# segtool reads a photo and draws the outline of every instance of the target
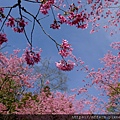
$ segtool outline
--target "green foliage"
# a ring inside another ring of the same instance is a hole
[[[1,78],[1,81],[2,85],[1,83],[0,94],[0,103],[4,104],[6,106],[7,110],[5,110],[10,112],[8,113],[11,113],[15,111],[16,105],[15,103],[19,102],[18,101],[17,96],[17,91],[20,89],[19,86],[16,85],[15,81],[10,78],[7,76],[5,78]]]
[[[110,112],[114,112],[114,110],[113,106],[109,106],[111,107],[107,108],[107,111]]]
[[[18,104],[18,108],[22,108],[21,107],[26,105],[26,101],[30,99],[31,100],[35,100],[33,101],[38,102],[40,101],[36,98],[39,96],[35,95],[31,95],[33,94],[30,92],[23,94],[22,98],[21,99]]]
[[[117,87],[114,89],[112,91],[110,95],[110,96],[114,96],[115,95],[120,94],[120,83],[118,83],[118,87]]]
[[[119,100],[120,98],[117,98],[113,97],[120,94],[120,83],[118,83],[118,86],[113,89],[111,89],[111,92],[109,96],[110,102],[108,103],[110,106],[111,107],[107,108],[107,111],[112,113],[116,113],[119,112],[120,103]],[[115,103],[116,105],[117,106],[113,106],[112,103]]]
[[[51,95],[50,88],[49,86],[45,86],[43,90],[43,93],[44,91],[47,97],[50,95]]]

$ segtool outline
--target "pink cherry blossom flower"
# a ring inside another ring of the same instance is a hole
[[[23,19],[18,21],[19,27],[25,27],[26,23],[27,24],[29,23],[25,22]]]
[[[0,6],[0,12],[4,13],[2,12],[4,12],[4,8],[1,8]]]
[[[40,7],[40,12],[44,14],[44,15],[48,14],[48,10],[50,10],[50,7],[54,4],[54,0],[48,0],[44,2],[43,2]]]
[[[29,24],[23,20],[25,19],[16,19],[12,17],[11,16],[8,20],[8,23],[7,21],[6,25],[11,27],[14,31],[15,32],[16,32],[20,33],[24,31],[24,29],[25,25]]]
[[[50,28],[57,29],[61,28],[60,27],[60,26],[56,20],[54,20],[54,23],[50,25]]]
[[[15,26],[15,19],[13,17],[9,17],[8,20],[9,21],[5,24],[8,26],[13,27]]]
[[[63,40],[60,48],[62,49],[59,51],[59,54],[63,56],[63,57],[67,57],[67,56],[71,55],[73,49],[72,49],[70,44],[69,44],[67,40]]]
[[[4,44],[3,43],[8,41],[6,37],[6,34],[4,34],[0,33],[0,45]]]
[[[91,4],[93,1],[94,0],[87,0],[88,4]]]
[[[120,50],[120,42],[112,42],[114,43],[110,43],[112,44],[110,45],[113,49]]]
[[[61,24],[68,22],[67,21],[65,17],[60,14],[58,14],[58,18],[59,18]]]
[[[88,26],[88,24],[84,24],[82,25],[78,25],[77,28],[86,29]]]
[[[65,71],[70,71],[74,68],[75,64],[74,62],[69,60],[66,62],[63,60],[59,61],[61,62],[56,62],[56,65],[58,69]]]
[[[38,52],[37,53],[29,50],[27,48],[24,55],[25,57],[25,59],[28,65],[34,65],[34,64],[39,62],[40,60],[40,56],[41,50]]]
[[[84,93],[88,91],[87,90],[86,88],[81,88],[78,90],[78,94]]]
[[[20,33],[24,31],[24,29],[22,28],[15,28],[17,27],[13,28],[14,32],[16,32]]]
[[[109,0],[107,1],[113,2],[116,0]]]
[[[8,112],[4,110],[6,110],[6,106],[2,103],[0,103],[0,113],[5,114]]]
[[[14,31],[20,33],[24,31],[24,29],[25,25],[29,24],[22,19],[19,20],[17,20],[17,24],[19,24],[17,26],[13,28]]]
[[[93,28],[90,32],[90,34],[94,33],[95,31]]]
[[[51,83],[50,82],[48,79],[45,84],[47,85]]]
[[[6,17],[5,16],[3,13],[4,11],[4,8],[0,8],[0,23],[1,22],[3,21],[1,19]]]

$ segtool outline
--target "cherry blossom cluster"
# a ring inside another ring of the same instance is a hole
[[[59,12],[57,17],[59,18],[59,22],[62,23],[60,24],[67,23],[67,21],[66,17],[62,15],[61,15]]]
[[[48,14],[48,10],[49,11],[51,6],[54,4],[54,0],[44,0],[46,1],[43,0],[43,1],[40,6],[40,12],[44,14],[44,15]]]
[[[54,20],[53,24],[50,25],[50,28],[55,29],[59,29],[60,27],[59,23],[55,20]]]
[[[110,96],[109,104],[107,108],[113,107],[117,106],[114,103],[116,102],[114,101],[120,98],[120,90],[119,92],[120,88],[120,53],[119,51],[117,55],[111,54],[113,53],[109,51],[101,60],[101,62],[105,63],[103,68],[99,68],[98,71],[92,71],[89,73],[89,77],[92,79],[92,83],[98,85],[97,89],[102,90],[103,93],[101,94],[102,96],[106,94],[108,96]],[[120,45],[119,42],[113,42],[111,45],[112,48],[118,50],[119,50]],[[112,103],[111,101],[112,99]]]
[[[72,103],[74,98],[67,97],[66,95],[59,92],[53,93],[50,94],[52,95],[46,96],[45,92],[42,92],[40,95],[39,94],[35,100],[34,99],[32,100],[29,96],[29,99],[25,101],[25,105],[24,103],[19,109],[19,107],[15,110],[20,111],[15,113],[17,114],[73,114],[75,111],[74,106],[73,108]]]
[[[17,104],[16,107],[16,111],[12,113],[19,114],[51,114],[90,114],[96,110],[98,111],[100,109],[95,106],[98,105],[99,102],[98,98],[97,98],[93,96],[89,96],[89,100],[85,99],[76,100],[75,97],[77,96],[75,95],[68,96],[66,93],[56,92],[49,92],[51,93],[47,96],[45,92],[42,92],[38,95],[31,96],[33,95],[31,94],[25,94],[28,96],[22,96],[24,97],[20,100],[20,104]],[[89,108],[85,109],[86,105]],[[2,112],[2,107],[1,110]],[[1,106],[3,106],[2,104]]]
[[[113,42],[110,46],[114,49],[116,50],[120,50],[120,42]]]
[[[60,44],[60,49],[62,50],[59,50],[59,54],[64,58],[69,57],[67,56],[71,57],[72,55],[72,50],[74,49],[72,49],[70,44],[69,44],[67,40],[63,40],[61,46]],[[70,71],[74,68],[75,64],[73,61],[69,60],[67,62],[63,59],[63,60],[58,61],[60,62],[56,62],[56,65],[58,69],[65,71]]]
[[[1,19],[6,17],[5,16],[4,13],[3,15],[4,10],[5,9],[0,7],[0,22],[3,21]]]
[[[0,103],[0,113],[4,114],[2,113],[7,114],[7,111],[2,111],[5,110],[6,110],[6,106],[4,104]]]
[[[15,103],[16,107],[14,112],[12,113],[17,114],[38,114],[42,115],[49,114],[82,114],[91,114],[97,111],[100,111],[100,113],[105,113],[105,112],[102,108],[101,110],[97,107],[100,100],[96,97],[92,96],[89,96],[89,100],[85,99],[76,100],[75,97],[77,96],[73,95],[69,96],[67,94],[58,92],[53,92],[48,96],[43,92],[42,92],[38,95],[33,95],[33,96],[28,93],[27,96],[23,96],[20,101],[20,104]],[[0,106],[0,113],[5,114],[9,114],[9,112],[5,110],[7,109],[5,105],[1,103]],[[87,109],[85,108],[88,107]]]
[[[103,8],[107,8],[113,5],[115,5],[119,4],[119,1],[118,0],[114,1],[111,1],[105,0],[104,4],[101,0],[97,0],[96,2],[93,2],[93,0],[87,0],[88,5],[92,5],[90,6],[91,8],[91,12],[89,9],[87,12],[87,7],[85,7],[83,10],[83,6],[86,6],[84,5],[82,4],[84,3],[79,2],[80,6],[78,5],[77,7],[74,3],[69,6],[69,10],[65,10],[64,14],[63,15],[59,13],[58,14],[58,19],[60,20],[56,20],[54,17],[54,21],[52,25],[51,23],[51,28],[55,29],[59,29],[60,28],[60,24],[64,24],[62,23],[69,24],[71,26],[76,26],[78,28],[85,29],[87,28],[89,23],[92,22],[92,28],[91,33],[98,31],[98,28],[100,25],[97,21],[103,18],[105,19],[107,18],[111,20],[108,20],[108,25],[107,24],[104,26],[107,26],[102,28],[108,28],[108,26],[114,26],[115,27],[119,26],[119,21],[120,23],[119,16],[119,9],[117,10],[115,11],[115,15],[113,15],[113,11],[109,9],[105,12]],[[118,31],[112,32],[111,30],[111,34],[115,33],[116,32]],[[46,15],[48,13],[47,11]],[[117,7],[115,8],[117,9]],[[82,11],[81,9],[82,7]]]
[[[9,17],[8,20],[8,22],[6,22],[6,25],[11,27],[12,29],[13,27],[14,32],[16,32],[20,33],[24,31],[24,28],[28,23],[23,20],[25,19],[16,19],[12,17]]]
[[[41,52],[41,48],[39,52],[34,52],[30,50],[28,50],[28,47],[25,51],[25,55],[24,53],[25,59],[28,65],[34,65],[34,64],[39,62],[41,58],[40,59],[41,54],[40,56]]]
[[[93,78],[93,83],[99,84],[97,83],[104,84],[104,86],[102,88],[106,86],[108,86],[104,89],[107,89],[111,87],[109,85],[118,84],[120,76],[120,64],[119,60],[120,62],[119,52],[117,56],[112,54],[110,51],[100,60],[104,63],[104,68],[98,69],[98,70],[97,72],[93,71],[89,73],[90,77]]]
[[[8,56],[8,54],[6,53],[2,53],[0,52],[0,84],[0,95],[3,97],[0,97],[0,113],[9,114],[11,109],[15,107],[17,103],[16,104],[16,99],[23,95],[22,94],[22,93],[24,90],[21,91],[20,89],[25,87],[28,88],[32,87],[32,86],[35,81],[36,80],[41,77],[41,74],[35,73],[33,75],[33,69],[31,68],[27,65],[25,60],[23,56],[22,57],[18,57],[18,52],[19,54],[20,50],[14,50],[14,53]]]
[[[58,62],[56,62],[56,65],[58,69],[65,71],[71,71],[73,69],[75,65],[78,66],[80,65],[81,68],[82,66],[81,70],[86,70],[84,71],[88,73],[89,71],[88,66],[85,66],[83,61],[79,58],[76,58],[76,56],[72,54],[72,52],[73,48],[71,48],[71,44],[69,44],[67,40],[63,40],[61,45],[60,48],[59,53],[62,57],[64,59]],[[66,61],[65,58],[66,58],[69,57],[73,59],[73,61],[70,60]]]
[[[119,17],[119,7],[116,5],[119,5],[119,1],[117,0],[105,0],[103,3],[101,0],[97,0],[96,3],[92,2],[91,4],[91,8],[92,12],[91,10],[90,15],[91,22],[93,22],[93,30],[95,31],[93,32],[98,31],[98,27],[100,27],[100,23],[99,25],[98,20],[102,19],[100,20],[105,19],[109,21],[107,22],[106,23],[103,27],[105,30],[106,31],[108,31],[109,30],[111,35],[113,35],[113,34],[118,32],[119,30],[119,28],[118,27],[120,22]],[[110,6],[115,6],[113,7],[117,9],[115,10],[111,9]],[[103,9],[106,8],[107,8],[107,10]],[[110,28],[111,28],[111,30],[107,29]],[[116,28],[118,29],[113,29]]]
[[[78,92],[78,94],[80,94],[88,91],[87,90],[86,88],[80,88]]]
[[[4,12],[4,8],[1,8],[0,6],[0,15]]]
[[[68,42],[67,40],[63,40],[61,46],[60,45],[61,50],[59,52],[60,55],[64,57],[67,57],[72,54],[72,50],[73,50],[71,47],[71,46]]]
[[[0,33],[0,45],[4,44],[3,43],[8,41],[6,37],[6,34],[4,34]]]
[[[70,9],[64,14],[66,15],[60,15],[62,14],[58,13],[58,19],[59,19],[57,23],[58,25],[59,23],[62,24],[64,23],[69,25],[72,26],[76,26],[77,28],[86,29],[88,26],[88,22],[90,15],[89,17],[88,13],[84,11],[84,10],[78,13],[78,7],[75,6],[75,4],[71,4],[70,7]]]
[[[12,54],[9,56],[6,54],[0,53],[0,78],[3,78],[3,79],[7,76],[12,79],[14,80],[16,85],[18,84],[22,86],[26,85],[26,86],[30,87],[32,84],[32,82],[30,84],[30,81],[33,81],[37,79],[37,78],[41,76],[39,74],[33,75],[32,71],[33,70],[29,68],[29,65],[27,65],[25,60],[24,58],[24,54],[23,56],[19,58],[18,56],[18,52],[19,54],[20,50],[14,50],[14,54]],[[0,81],[1,85],[2,83],[2,79]],[[1,86],[4,87],[6,86]],[[21,82],[22,80],[22,84]]]
[[[84,29],[88,27],[87,21],[88,23],[88,17],[87,13],[84,12],[86,11],[82,11],[82,12],[75,14],[77,13],[71,12],[70,15],[68,17],[68,22],[67,23],[72,26],[72,25],[76,25],[77,29],[78,28]]]
[[[90,4],[94,1],[92,0],[87,0],[87,3]]]
[[[32,96],[31,95],[26,97],[26,99],[23,95],[23,99],[20,100],[20,104],[16,104],[16,108],[14,114],[23,114],[21,115],[28,114],[32,115],[35,114],[43,114],[41,115],[50,114],[82,114],[93,114],[91,113],[99,111],[98,104],[97,102],[99,101],[97,97],[91,97],[92,100],[84,100],[86,99],[76,100],[75,97],[76,97],[75,95],[71,96],[69,96],[66,94],[58,92],[54,93],[51,93],[51,95],[47,96],[46,95],[43,91],[40,95]],[[7,109],[5,105],[1,103],[0,106],[0,113],[5,114],[9,114],[9,112],[5,110]],[[87,105],[89,108],[90,109],[85,109],[86,107]],[[103,113],[104,111],[102,110],[99,112]]]
[[[64,60],[60,60],[62,61],[56,62],[56,64],[57,68],[64,71],[70,71],[74,68],[75,64],[73,61],[69,60],[67,62]]]

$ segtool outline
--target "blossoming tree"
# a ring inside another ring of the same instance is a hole
[[[119,88],[120,70],[120,51],[116,56],[109,52],[102,60],[105,64],[105,66],[97,71],[92,70],[85,66],[82,60],[73,55],[73,49],[71,45],[68,40],[63,39],[61,44],[49,34],[47,33],[42,24],[41,19],[48,19],[47,16],[53,16],[53,23],[48,24],[51,29],[60,29],[64,23],[65,24],[70,26],[74,26],[79,29],[86,29],[90,26],[92,26],[90,33],[98,32],[98,31],[101,26],[112,35],[120,31],[119,25],[120,23],[120,8],[119,10],[120,0],[88,0],[84,1],[76,0],[75,2],[71,1],[57,0],[59,1],[51,0],[18,0],[11,5],[4,6],[0,6],[0,25],[1,23],[0,32],[0,49],[4,48],[3,44],[8,41],[7,34],[3,31],[9,27],[15,32],[24,34],[28,44],[28,47],[24,50],[24,54],[19,58],[17,55],[18,51],[14,51],[14,54],[9,56],[4,55],[4,53],[0,52],[0,89],[2,90],[0,94],[0,112],[4,113],[31,114],[64,114],[87,113],[92,114],[96,112],[101,113],[107,113],[106,109],[102,109],[108,104],[105,102],[103,100],[101,105],[101,101],[97,98],[88,94],[88,88],[92,86],[92,85],[96,85],[98,89],[101,89],[105,91],[104,94],[111,97],[113,102],[106,107],[115,106],[114,100],[117,100],[120,96]],[[33,80],[35,80],[42,75],[38,74],[39,75],[32,75],[32,67],[35,63],[39,63],[41,59],[41,54],[42,50],[40,49],[36,51],[33,45],[33,38],[36,25],[37,24],[46,36],[54,43],[61,58],[60,62],[55,62],[58,69],[64,71],[69,71],[73,70],[75,66],[79,66],[80,64],[81,69],[86,71],[90,79],[91,77],[91,83],[83,88],[81,88],[77,91],[78,95],[86,94],[86,98],[82,98],[79,100],[74,99],[76,94],[72,97],[61,93],[53,93],[49,90],[49,86],[46,94],[46,87],[39,95],[23,94],[20,92],[26,88],[32,87]],[[32,4],[33,6],[38,5],[35,8],[37,12],[35,13],[28,9],[24,4]],[[115,49],[120,50],[120,42],[116,42],[111,45]],[[30,36],[28,35],[27,30],[27,26],[31,26]],[[107,22],[102,26],[99,21],[104,19]],[[12,12],[14,9],[19,11],[15,16]],[[23,96],[19,96],[20,93]],[[39,17],[41,14],[42,18]],[[8,10],[8,12],[5,11]]]

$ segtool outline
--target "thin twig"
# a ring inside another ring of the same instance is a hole
[[[33,21],[32,31],[31,29],[31,43],[32,45],[33,34],[35,26],[35,18]]]
[[[32,47],[32,45],[29,39],[25,30],[25,27],[24,30],[24,34],[27,40],[31,47]]]
[[[12,6],[9,11],[4,21],[3,22],[1,27],[0,30],[1,31],[5,23],[11,12],[13,8],[17,7],[19,5],[17,4],[16,4]]]

